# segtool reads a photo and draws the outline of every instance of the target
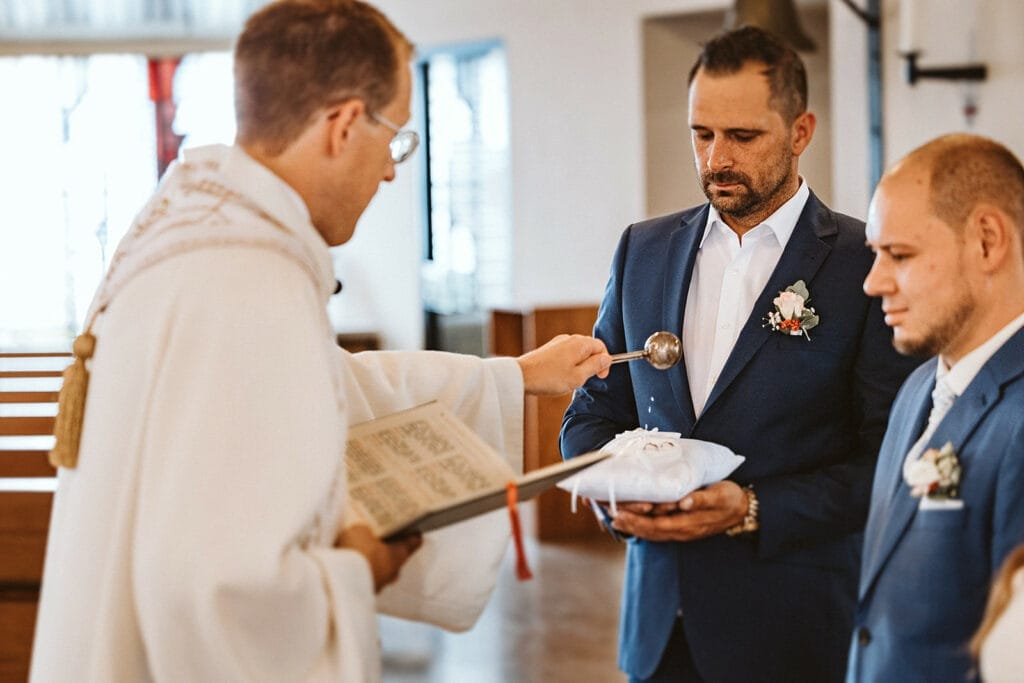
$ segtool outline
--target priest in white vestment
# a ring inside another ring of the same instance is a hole
[[[86,323],[96,341],[77,462],[61,468],[52,518],[31,672],[32,681],[373,681],[381,678],[376,611],[466,629],[483,609],[508,541],[507,517],[488,515],[415,539],[383,544],[347,514],[343,453],[348,426],[432,400],[443,402],[517,468],[521,468],[522,392],[561,393],[606,370],[610,360],[600,341],[565,336],[521,358],[486,359],[431,352],[375,352],[352,355],[337,349],[324,307],[336,286],[328,247],[346,242],[380,182],[393,179],[396,165],[415,148],[415,135],[398,127],[409,118],[411,45],[383,15],[363,3],[343,0],[283,0],[252,16],[236,46],[237,144],[192,150],[174,165],[120,246]]]

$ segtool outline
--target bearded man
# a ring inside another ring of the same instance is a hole
[[[600,447],[619,432],[643,426],[724,445],[747,459],[729,478],[669,504],[620,503],[613,527],[632,536],[628,548],[618,664],[635,681],[842,681],[854,612],[861,529],[865,522],[873,470],[891,402],[915,362],[896,354],[879,305],[860,288],[872,262],[862,222],[833,212],[816,198],[798,172],[798,160],[813,138],[816,117],[807,110],[806,73],[798,55],[766,32],[749,26],[714,38],[703,49],[689,77],[689,115],[695,161],[708,204],[629,226],[620,240],[594,332],[612,353],[638,349],[652,332],[666,329],[682,336],[683,360],[666,372],[644,363],[615,366],[606,379],[592,378],[576,394],[563,422],[562,449],[567,458]]]

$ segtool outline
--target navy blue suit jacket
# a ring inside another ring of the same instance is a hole
[[[966,646],[982,617],[992,576],[1014,546],[1024,542],[1024,330],[1016,332],[989,360],[945,416],[925,447],[939,447],[951,441],[962,467],[960,497],[964,504],[960,510],[920,510],[902,477],[904,457],[925,428],[935,382],[936,360],[926,363],[907,380],[896,401],[880,455],[866,532],[855,632],[850,654],[849,681],[954,682],[976,680]]]
[[[699,417],[694,415],[684,360],[672,369],[660,372],[642,361],[614,366],[606,380],[594,378],[575,394],[565,416],[560,440],[565,458],[601,447],[617,433],[641,426],[723,444],[748,459],[730,478],[754,486],[760,502],[761,529],[754,540],[720,535],[688,543],[629,542],[620,635],[619,667],[633,676],[649,677],[659,662],[679,610],[696,669],[708,681],[842,680],[853,621],[860,543],[876,456],[893,396],[913,365],[893,351],[878,302],[865,296],[861,285],[872,263],[862,222],[830,211],[812,193],[773,274],[757,300]],[[594,332],[613,353],[642,348],[646,338],[658,329],[681,333],[690,278],[708,214],[707,205],[629,226],[618,246]],[[779,292],[804,279],[821,323],[806,337],[777,334],[762,324]]]

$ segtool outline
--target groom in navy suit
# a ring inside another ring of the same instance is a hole
[[[914,372],[898,394],[880,455],[866,532],[855,632],[851,646],[848,681],[957,682],[978,680],[966,646],[982,618],[991,577],[1014,546],[1024,542],[1024,246],[1024,168],[1008,149],[986,138],[959,134],[941,137],[917,149],[884,176],[870,207],[867,237],[877,257],[864,285],[868,293],[879,297],[899,351],[937,356]]]
[[[727,446],[747,459],[731,477],[670,504],[621,504],[613,527],[630,535],[621,621],[619,666],[635,681],[842,681],[852,626],[859,555],[873,469],[893,396],[913,364],[895,352],[879,306],[861,290],[872,260],[860,221],[833,212],[815,197],[798,173],[798,159],[814,135],[815,117],[807,109],[806,71],[795,52],[758,28],[742,28],[709,41],[690,74],[689,118],[697,167],[708,204],[629,226],[619,243],[594,332],[613,353],[642,348],[649,334],[664,329],[682,336],[683,360],[664,372],[641,361],[613,367],[607,379],[592,380],[576,393],[563,421],[562,448],[566,458],[600,447],[619,432],[645,426]]]

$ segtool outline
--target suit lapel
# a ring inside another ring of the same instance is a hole
[[[687,296],[700,242],[707,221],[708,209],[706,204],[704,209],[683,224],[673,233],[668,245],[668,256],[663,295],[663,329],[681,336]],[[695,421],[692,398],[688,382],[685,353],[679,363],[668,371],[671,388],[684,422],[677,427],[684,435],[689,433]]]
[[[897,428],[901,430],[878,463],[876,484],[873,488],[863,550],[864,559],[860,595],[864,595],[896,539],[903,531],[913,514],[917,501],[910,496],[909,489],[904,484],[902,472],[906,455],[924,430],[931,405],[931,392],[934,386],[934,371],[935,361],[930,361],[932,370],[928,375],[930,381],[924,381],[914,394],[912,413]],[[896,423],[890,419],[890,430]]]
[[[813,278],[831,250],[830,241],[838,232],[834,215],[811,193],[800,217],[776,267],[758,298],[709,396],[704,408],[705,413],[736,378],[753,357],[758,349],[769,339],[771,332],[763,326],[763,317],[773,309],[772,300],[782,291],[799,280],[804,280],[810,290],[813,304]]]
[[[963,466],[967,467],[972,455],[962,449],[983,419],[997,402],[1004,384],[1024,373],[1024,330],[1020,330],[1005,343],[981,369],[962,395],[958,397],[926,444],[924,448],[938,448],[948,442],[952,444]],[[876,510],[874,503],[866,535],[865,575],[862,580],[862,596],[866,593],[912,521],[920,501],[912,496],[902,477],[903,460],[919,434],[920,430],[904,435],[899,444],[904,448],[887,461],[888,487],[881,491],[890,491],[888,510],[882,509]],[[919,410],[926,418],[931,406],[930,392],[935,382],[926,382],[918,393]]]

